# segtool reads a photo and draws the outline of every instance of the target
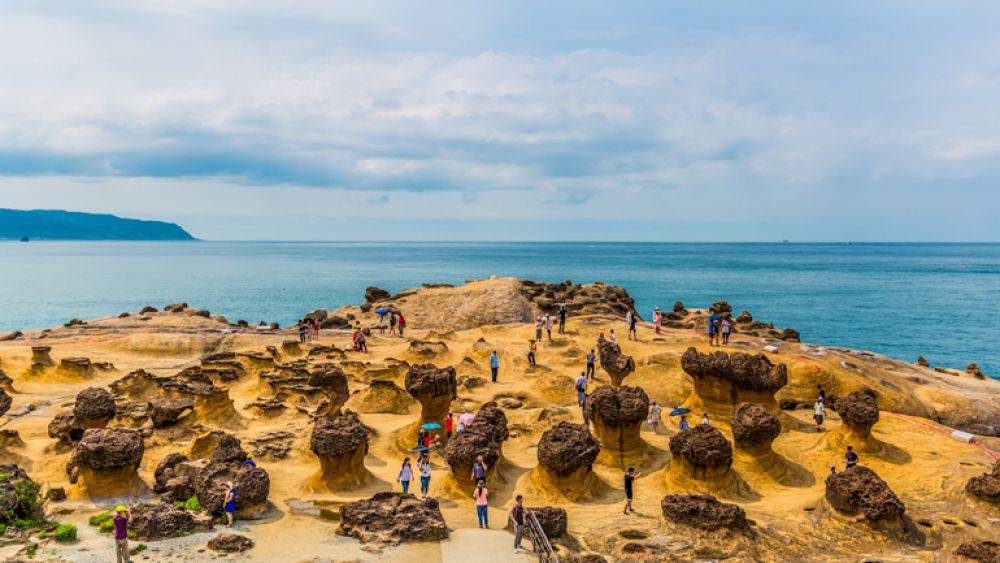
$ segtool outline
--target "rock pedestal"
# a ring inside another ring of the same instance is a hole
[[[643,422],[647,419],[649,408],[649,398],[641,388],[625,386],[620,387],[602,386],[597,389],[588,397],[585,408],[596,437],[601,444],[601,453],[599,457],[602,463],[619,466],[623,468],[628,466],[635,457],[641,456],[644,446],[640,433]]]
[[[113,397],[106,389],[98,387],[88,387],[77,394],[73,410],[76,426],[83,429],[94,428],[104,428],[114,417],[116,413],[116,406]]]
[[[364,464],[368,448],[368,431],[356,414],[349,410],[334,420],[324,417],[318,418],[313,428],[310,439],[310,450],[319,458],[320,466],[319,470],[311,479],[310,483],[313,488],[320,490],[336,491],[348,489],[364,482],[369,474]]]
[[[868,388],[841,396],[832,396],[828,399],[832,408],[836,411],[842,420],[842,424],[829,434],[828,441],[829,446],[836,451],[844,451],[849,444],[857,451],[872,453],[879,453],[882,449],[882,444],[871,435],[871,428],[878,422],[880,414],[875,393]]]
[[[328,405],[323,414],[332,419],[337,418],[341,413],[342,408],[349,398],[350,394],[347,377],[343,370],[339,367],[327,365],[309,374],[308,385],[319,388],[325,393]]]
[[[571,500],[577,500],[592,495],[599,483],[593,472],[592,467],[599,454],[601,446],[597,439],[591,434],[586,426],[567,422],[560,422],[542,434],[538,444],[537,451],[538,465],[535,469],[535,477],[540,489],[553,491]]]
[[[743,403],[735,409],[731,423],[735,446],[739,449],[756,456],[764,456],[774,453],[771,446],[773,441],[781,433],[781,422],[770,410],[761,405],[753,403]]]
[[[405,379],[405,389],[420,404],[421,410],[419,421],[411,428],[410,435],[415,436],[418,428],[422,425],[430,423],[437,423],[444,427],[445,419],[453,399],[457,398],[457,384],[456,373],[454,367],[439,368],[431,364],[417,364],[409,367]]]
[[[622,354],[620,348],[617,344],[610,341],[605,341],[600,344],[598,348],[600,363],[602,367],[608,374],[611,380],[611,384],[614,388],[620,386],[623,380],[635,370],[635,363],[632,357],[627,355]]]
[[[77,490],[92,498],[97,497],[128,496],[145,487],[138,478],[137,471],[144,452],[144,439],[139,431],[128,429],[91,429],[85,430],[67,465],[70,482],[75,485]]]
[[[679,485],[728,497],[739,494],[739,482],[732,468],[733,452],[731,444],[719,430],[712,426],[698,425],[671,437],[669,447],[673,457],[668,467],[667,478],[669,487]]]
[[[50,367],[56,365],[49,354],[51,350],[51,346],[32,346],[32,353],[31,366],[32,368],[41,367]]]
[[[445,451],[445,457],[451,469],[450,477],[459,490],[466,495],[470,495],[476,484],[471,477],[473,465],[480,455],[487,467],[487,484],[488,488],[498,482],[500,476],[497,468],[502,460],[502,445],[509,437],[506,415],[495,402],[488,402],[480,409],[472,423],[456,434],[448,441]]]
[[[744,402],[758,403],[776,413],[780,411],[774,394],[788,382],[787,367],[783,364],[772,364],[765,354],[752,355],[744,353],[727,354],[719,351],[704,355],[691,346],[682,356],[681,363],[683,370],[692,377],[694,384],[693,392],[684,405],[694,411],[707,410],[715,419],[728,420],[732,415],[734,407]]]
[[[188,457],[192,459],[203,459],[213,463],[226,463],[230,462],[243,463],[246,457],[246,451],[242,448],[240,440],[234,436],[222,431],[212,431],[199,435],[192,443],[188,452]]]
[[[64,358],[60,360],[59,371],[61,374],[73,379],[83,379],[91,377],[92,362],[87,358],[74,357],[72,358]]]

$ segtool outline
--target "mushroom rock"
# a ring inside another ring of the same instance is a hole
[[[424,424],[437,423],[443,426],[452,400],[457,398],[457,384],[456,373],[454,367],[439,368],[431,364],[415,364],[408,369],[405,379],[405,387],[408,393],[421,404],[421,415],[413,430]]]
[[[480,455],[487,467],[487,486],[493,486],[499,478],[498,466],[502,460],[502,445],[509,437],[508,423],[506,415],[496,402],[491,401],[483,405],[472,422],[461,431],[453,435],[448,441],[445,451],[445,457],[451,469],[450,476],[457,489],[465,495],[470,494],[476,484],[471,477],[473,464]]]
[[[683,316],[687,314],[688,312],[686,308],[683,303],[679,299],[673,304],[672,311],[674,313]]]
[[[206,459],[213,463],[223,463],[230,462],[243,463],[246,457],[246,452],[241,446],[240,440],[234,436],[225,432],[217,430],[204,433],[195,439],[192,443],[188,454],[191,459]]]
[[[996,563],[1000,562],[1000,543],[988,540],[981,540],[962,543],[955,552],[956,556],[980,563]]]
[[[731,424],[735,446],[740,449],[757,454],[763,454],[770,453],[773,440],[780,434],[781,424],[778,418],[769,410],[761,405],[753,403],[743,403],[735,409]]]
[[[433,498],[419,499],[412,495],[402,495],[390,492],[380,492],[369,498],[356,501],[340,507],[340,527],[336,530],[338,534],[356,538],[365,543],[376,543],[392,545],[408,542],[423,542],[440,541],[448,538],[449,532],[437,500]]]
[[[12,399],[3,387],[0,387],[0,416],[8,412],[12,404]]]
[[[731,417],[734,406],[744,402],[759,403],[773,412],[779,412],[778,404],[773,395],[788,382],[787,367],[783,364],[772,364],[765,354],[754,355],[743,353],[726,354],[720,351],[702,355],[693,346],[686,350],[681,359],[681,367],[694,380],[694,390],[684,405],[695,410],[706,409],[719,419],[725,420]]]
[[[208,375],[200,367],[197,366],[184,370],[174,377],[154,378],[155,383],[162,388],[163,394],[170,398],[191,398],[194,402],[193,416],[198,420],[209,421],[216,425],[230,428],[241,426],[241,420],[227,389],[216,386]]]
[[[376,286],[368,286],[365,290],[365,302],[369,304],[388,299],[392,296],[388,291]]]
[[[647,418],[650,404],[648,396],[642,388],[625,386],[619,387],[603,386],[596,389],[587,399],[585,407],[589,419],[594,428],[594,432],[602,447],[599,458],[605,463],[626,467],[636,454],[641,454],[644,444],[640,436],[641,425]]]
[[[1000,460],[994,466],[991,473],[987,473],[970,478],[966,486],[966,492],[972,496],[996,504],[1000,504]]]
[[[60,372],[73,378],[86,378],[91,375],[92,363],[90,359],[78,357],[61,358],[59,368]]]
[[[226,482],[233,481],[236,490],[235,503],[236,517],[246,519],[264,513],[268,508],[268,498],[270,487],[270,479],[266,470],[241,463],[227,462],[229,463],[208,463],[193,480],[195,492],[204,510],[213,513],[222,513],[227,489]]]
[[[726,301],[718,301],[713,303],[710,310],[716,313],[721,314],[731,313],[733,309],[731,305]]]
[[[599,483],[591,468],[601,450],[601,445],[585,425],[562,421],[543,433],[538,443],[537,450],[538,465],[535,470],[541,490],[553,490],[572,500],[577,500],[591,495]]]
[[[76,398],[73,410],[76,426],[84,429],[91,428],[103,428],[115,417],[116,407],[113,397],[106,389],[98,387],[88,387],[79,392]]]
[[[31,346],[32,353],[31,366],[32,368],[41,367],[50,367],[56,365],[49,354],[51,350],[51,346]]]
[[[661,502],[661,510],[665,519],[674,523],[707,531],[713,531],[722,529],[741,532],[750,532],[750,526],[743,509],[736,505],[718,501],[713,495],[670,494],[664,497]]]
[[[225,553],[238,553],[247,551],[253,548],[255,544],[251,538],[243,535],[223,532],[217,535],[207,542],[208,549]]]
[[[364,413],[377,413],[408,414],[411,406],[414,402],[413,398],[391,380],[377,380],[372,380],[367,388],[361,390],[353,395],[350,400],[351,408],[357,412]]]
[[[568,527],[568,519],[567,512],[564,508],[552,507],[530,507],[526,511],[533,513],[538,521],[543,532],[548,539],[552,539],[557,538],[566,534]]]
[[[976,363],[969,363],[966,368],[965,372],[966,374],[979,379],[985,379],[986,377],[979,367]]]
[[[677,484],[693,483],[700,489],[706,489],[724,496],[733,496],[739,492],[740,483],[732,469],[733,453],[731,444],[716,427],[698,424],[689,430],[680,432],[670,438],[669,448],[673,457],[668,467],[667,478]]]
[[[736,323],[741,324],[749,324],[753,322],[753,318],[750,312],[744,309],[740,314],[735,320]]]
[[[135,531],[136,540],[155,540],[175,537],[188,534],[195,529],[196,524],[194,515],[185,509],[166,502],[162,502],[154,504],[137,505],[130,507],[130,516],[129,529]]]
[[[930,365],[927,359],[922,356],[918,356],[917,360],[916,361],[916,365],[920,366],[921,367],[930,367]]]
[[[830,405],[838,414],[842,420],[842,424],[829,434],[828,441],[831,448],[839,451],[851,444],[856,450],[873,453],[881,451],[881,445],[871,434],[871,428],[878,422],[880,415],[876,395],[871,389],[865,389],[842,396],[835,395],[828,398]]]
[[[172,399],[157,395],[151,398],[147,404],[147,411],[149,416],[153,423],[154,428],[161,428],[175,424],[181,419],[193,412],[194,406],[194,401],[189,398],[184,398]]]
[[[319,370],[313,371],[309,376],[307,383],[309,385],[321,389],[325,392],[329,405],[326,415],[330,417],[335,417],[339,415],[343,406],[347,401],[350,395],[348,384],[347,376],[341,368],[328,365]]]
[[[144,487],[138,479],[137,470],[142,459],[144,451],[144,442],[142,434],[138,430],[116,428],[102,429],[91,428],[85,430],[67,465],[67,472],[70,476],[70,482],[87,495],[93,497],[117,496],[130,493]]]
[[[850,516],[862,516],[870,523],[901,520],[905,511],[905,506],[885,482],[870,468],[863,466],[854,466],[841,472],[830,474],[825,481],[825,499],[835,510]]]
[[[355,412],[348,410],[334,420],[324,417],[317,418],[310,437],[310,449],[320,460],[320,469],[312,478],[313,485],[322,485],[327,490],[341,490],[361,484],[368,478],[368,472],[364,464],[368,448],[368,431]]]
[[[616,387],[620,386],[624,378],[631,374],[635,369],[635,363],[632,357],[622,354],[620,348],[617,344],[610,341],[604,341],[599,346],[599,352],[601,367],[610,375],[612,386]]]

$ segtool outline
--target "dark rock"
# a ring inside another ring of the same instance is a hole
[[[451,367],[439,368],[431,364],[416,364],[409,367],[405,379],[405,388],[410,395],[419,400],[423,397],[436,397],[443,396],[457,399],[457,381],[455,369]]]
[[[339,414],[343,406],[349,398],[350,393],[349,389],[347,376],[341,368],[329,365],[310,373],[307,383],[309,385],[321,389],[326,393],[329,403],[328,412],[329,416],[335,416]]]
[[[954,554],[981,563],[1000,563],[1000,543],[988,540],[980,540],[961,544]]]
[[[211,315],[209,310],[201,309],[196,309],[191,312],[191,315],[196,316],[207,318],[209,318]]]
[[[253,548],[255,544],[251,538],[238,534],[229,533],[223,532],[208,541],[207,547],[212,550],[227,553],[235,553],[247,551]]]
[[[752,355],[744,353],[727,354],[721,351],[708,354],[701,354],[693,347],[689,347],[682,356],[681,363],[683,370],[695,379],[696,389],[700,378],[710,378],[728,380],[738,389],[753,391],[775,392],[788,383],[787,367],[783,364],[772,364],[765,354]]]
[[[612,385],[616,387],[621,385],[622,380],[635,370],[635,363],[632,357],[621,353],[620,347],[616,344],[610,341],[605,341],[600,344],[598,349],[601,366],[609,375],[612,381]]]
[[[685,316],[688,312],[687,310],[682,302],[678,300],[674,304],[672,308],[672,312],[678,315]]]
[[[152,421],[155,428],[162,428],[174,424],[187,414],[193,411],[194,407],[194,400],[187,398],[171,399],[161,396],[154,396],[148,403],[147,408],[149,417]]]
[[[385,290],[375,286],[368,286],[365,291],[365,302],[369,304],[390,298],[391,294]]]
[[[969,363],[966,368],[966,374],[970,375],[979,379],[985,379],[986,377],[977,364],[973,363]]]
[[[753,403],[743,403],[736,408],[731,422],[734,441],[738,448],[749,448],[770,447],[771,442],[780,434],[781,428],[780,420],[769,410],[761,405]]]
[[[740,314],[736,319],[736,323],[741,324],[749,324],[753,322],[753,318],[749,311],[744,310]]]
[[[187,457],[179,453],[170,453],[158,464],[154,472],[154,478],[155,482],[154,489],[157,493],[163,493],[167,482],[176,477],[175,467],[181,463],[188,461]]]
[[[785,328],[782,332],[781,339],[790,342],[799,342],[801,341],[799,332],[793,329],[789,328]]]
[[[187,303],[175,303],[173,304],[169,304],[164,307],[164,312],[178,313],[189,307]]]
[[[354,537],[366,543],[375,542],[387,544],[397,544],[405,542],[419,542],[440,541],[448,538],[449,532],[437,500],[432,498],[421,500],[411,495],[404,495],[388,492],[381,492],[370,498],[356,501],[340,507],[340,526],[337,531],[338,534]]]
[[[862,515],[871,521],[899,519],[903,514],[906,508],[885,482],[870,468],[862,466],[854,466],[842,472],[832,474],[827,477],[825,497],[832,507],[841,512],[851,515]]]
[[[12,404],[12,399],[2,387],[0,387],[0,416],[6,414],[9,410]]]
[[[158,311],[155,307],[149,306],[145,306],[138,312],[142,315],[159,312]]]
[[[11,519],[21,518],[28,519],[40,518],[44,514],[31,512],[30,508],[20,503],[15,492],[18,483],[22,481],[33,482],[25,471],[15,464],[0,465],[0,514],[10,513]],[[9,525],[7,529],[15,527]]]
[[[118,318],[127,318],[131,316],[130,313],[126,312],[124,312],[120,314],[119,313]]]
[[[731,305],[726,301],[718,301],[713,303],[710,310],[716,313],[721,314],[731,313],[733,309]]]
[[[70,445],[81,439],[83,435],[83,429],[78,426],[73,413],[60,413],[55,416],[48,426],[48,434],[50,438],[58,439],[61,444]]]
[[[46,499],[53,502],[58,502],[66,499],[67,497],[64,487],[55,487],[47,490],[46,493]]]
[[[335,316],[329,316],[321,321],[321,328],[326,329],[346,329],[350,327],[350,321],[346,318],[333,315]]]
[[[724,529],[747,532],[751,530],[743,509],[736,505],[719,502],[714,496],[705,495],[671,494],[664,497],[661,503],[662,514],[669,521],[707,531]]]
[[[236,490],[235,507],[238,512],[243,509],[257,507],[259,512],[266,505],[270,487],[269,475],[264,469],[239,463],[209,463],[195,479],[194,488],[204,510],[213,513],[218,513],[222,511],[227,490],[226,481],[233,481]]]
[[[130,529],[135,531],[136,538],[143,540],[152,540],[168,538],[187,534],[194,530],[195,524],[194,515],[182,508],[176,507],[169,503],[162,502],[155,504],[135,505],[130,508],[131,521],[129,525]]]
[[[732,448],[729,442],[721,432],[713,426],[697,425],[686,431],[680,432],[671,437],[668,447],[675,458],[682,458],[696,468],[711,468],[731,466],[733,455]]]
[[[94,470],[101,471],[112,470],[130,466],[138,467],[141,462],[144,451],[144,442],[142,433],[136,430],[119,428],[103,429],[90,428],[85,430],[81,439],[74,451],[68,467],[84,467]]]
[[[547,538],[554,539],[566,534],[568,525],[567,511],[563,508],[551,507],[532,507],[525,510],[534,514]]]
[[[318,418],[310,436],[310,447],[313,453],[320,456],[340,456],[352,453],[360,447],[367,448],[368,438],[368,431],[357,415],[348,409],[340,416],[333,420],[326,418]]]
[[[918,356],[917,361],[916,359],[916,364],[921,367],[930,367],[930,365],[928,361],[922,356]]]
[[[649,398],[642,388],[625,386],[616,388],[609,386],[601,386],[589,395],[586,405],[588,416],[591,420],[600,419],[605,425],[612,426],[633,425],[638,424],[646,420],[649,412]]]
[[[239,439],[232,435],[222,431],[216,430],[198,437],[192,445],[191,451],[193,456],[199,459],[206,459],[213,463],[225,463],[230,462],[243,463],[246,457],[246,452],[242,447]]]
[[[867,434],[872,426],[879,420],[880,414],[876,395],[870,388],[850,393],[845,396],[834,395],[828,398],[830,406],[839,414],[844,423],[848,425],[852,430],[856,430],[863,434]]]
[[[98,387],[88,387],[77,394],[73,410],[77,425],[83,428],[103,428],[116,415],[116,408],[114,398],[106,389]]]
[[[562,421],[543,433],[538,443],[537,454],[539,465],[558,476],[565,477],[583,467],[590,467],[596,459],[601,449],[600,443],[591,434],[586,426]]]
[[[994,466],[991,473],[984,474],[970,478],[966,486],[967,493],[982,500],[998,504],[1000,504],[1000,460]]]
[[[23,337],[23,333],[20,331],[15,331],[0,335],[0,341],[10,341],[18,339]]]
[[[470,490],[474,485],[469,478],[474,464],[478,456],[482,456],[488,469],[487,480],[493,475],[502,455],[502,442],[509,439],[509,434],[507,418],[496,402],[487,402],[477,413],[472,423],[456,434],[449,440],[445,449],[445,457],[456,480]]]

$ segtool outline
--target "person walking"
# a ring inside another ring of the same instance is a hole
[[[401,311],[398,314],[398,318],[397,325],[398,323],[399,336],[402,337],[404,336],[404,330],[406,325],[406,321]]]
[[[649,418],[648,422],[652,425],[655,431],[658,427],[658,425],[661,419],[661,415],[662,407],[655,401],[657,400],[652,400],[650,405]]]
[[[497,382],[499,363],[497,352],[493,350],[490,357],[490,363],[492,378],[492,382],[495,383]]]
[[[224,510],[227,521],[226,528],[232,528],[233,524],[235,508],[235,497],[236,491],[234,483],[231,480],[226,482],[227,491],[224,500]]]
[[[476,505],[476,510],[479,528],[483,528],[488,529],[488,491],[484,480],[479,480],[473,494]]]
[[[378,326],[378,330],[380,335],[385,335],[386,325],[386,315],[382,313],[379,317]]]
[[[686,431],[690,429],[690,424],[687,419],[685,415],[681,415],[679,422],[679,426],[678,427],[680,431]]]
[[[408,457],[403,460],[397,480],[401,484],[403,493],[407,495],[410,481],[412,477],[412,468]]]
[[[559,310],[559,333],[564,335],[565,331],[565,325],[567,314],[567,308],[565,303],[561,303]]]
[[[390,313],[389,326],[390,324],[389,335],[396,334],[396,328],[398,320],[395,311],[391,311]]]
[[[129,513],[123,505],[118,505],[115,510],[116,514],[112,519],[114,530],[114,536],[116,556],[116,563],[130,563],[128,532],[127,528],[131,518]]]
[[[552,337],[553,322],[553,317],[547,313],[546,314],[544,319],[545,321],[545,326],[548,338],[551,343]]]
[[[509,517],[513,524],[515,532],[514,545],[514,553],[516,554],[520,553],[521,547],[521,542],[523,534],[525,521],[522,495],[517,495],[515,504],[510,513]]]
[[[819,400],[824,402],[825,404],[826,395],[826,391],[823,389],[822,385],[817,385],[818,392],[818,396]]]
[[[477,482],[481,481],[485,483],[488,468],[484,461],[483,456],[479,455],[473,465],[471,472],[471,480]]]
[[[825,405],[823,399],[818,399],[814,405],[814,419],[816,423],[817,427],[817,432],[821,432],[824,419],[825,411]]]
[[[655,333],[657,335],[661,334],[661,330],[662,316],[659,308],[658,307],[654,309],[653,322]]]
[[[714,312],[714,310],[710,309],[711,314],[707,317],[707,332],[710,346],[718,346],[718,336],[719,324],[723,318]]]
[[[576,380],[575,384],[577,392],[578,398],[578,402],[580,407],[584,407],[584,399],[586,394],[586,390],[588,381],[586,376],[584,372],[581,372],[580,376]]]
[[[539,342],[542,338],[543,320],[541,316],[537,316],[535,324],[535,340]]]
[[[632,511],[632,504],[634,493],[634,482],[641,474],[641,472],[636,472],[634,467],[629,467],[626,472],[624,478],[624,483],[626,499],[626,502],[623,514],[628,516]]]
[[[627,316],[628,334],[628,339],[633,340],[637,340],[637,316],[633,311],[629,311]]]
[[[721,324],[722,344],[724,346],[728,346],[731,332],[732,330],[732,323],[731,318],[727,317],[722,320]]]
[[[298,333],[299,335],[299,339],[300,343],[305,343],[307,334],[307,328],[304,321],[300,320],[297,324]]]
[[[535,359],[537,351],[537,342],[533,339],[529,341],[528,360],[530,366],[536,366],[536,361]]]
[[[363,331],[358,333],[357,344],[358,351],[368,353],[366,342],[366,337]]]
[[[587,354],[586,359],[586,373],[588,378],[592,378],[596,377],[595,363],[596,359],[595,350],[591,348],[591,351]]]
[[[446,418],[445,423],[446,434],[449,440],[453,434],[454,424],[453,414],[449,412]]]
[[[428,457],[425,453],[418,461],[418,467],[420,475],[421,494],[422,498],[427,498],[429,495],[429,485],[431,477],[431,473],[432,467]]]
[[[846,466],[848,469],[852,467],[856,466],[859,460],[858,455],[854,451],[852,446],[848,444],[847,449],[845,456]]]

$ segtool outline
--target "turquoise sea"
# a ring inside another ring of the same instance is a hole
[[[360,303],[367,284],[395,291],[425,282],[456,282],[497,274],[548,281],[603,282],[624,286],[636,300],[641,313],[648,318],[653,306],[670,307],[677,298],[690,307],[704,307],[721,298],[730,301],[736,310],[749,309],[757,319],[798,329],[806,341],[871,350],[911,361],[922,354],[934,365],[962,368],[974,361],[989,375],[1000,377],[1000,244],[668,244],[644,243],[336,243],[324,242],[0,242],[0,331],[52,327],[73,317],[94,318],[182,300],[234,320],[291,322],[312,308]]]

